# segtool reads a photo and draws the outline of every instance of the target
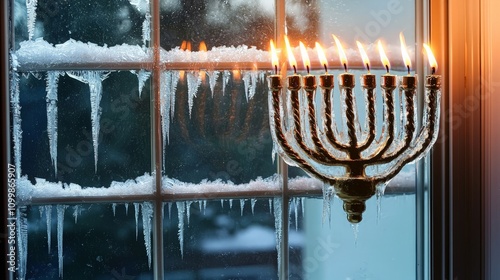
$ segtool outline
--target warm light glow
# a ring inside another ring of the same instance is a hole
[[[203,60],[207,60],[207,47],[204,41],[201,41],[199,45],[200,59]]]
[[[233,80],[238,81],[241,79],[241,74],[239,70],[233,70],[232,72],[233,76]]]
[[[345,71],[347,71],[347,57],[341,44],[339,40],[336,36],[332,34],[334,40],[336,44],[339,56],[339,58],[341,62],[344,67]]]
[[[186,50],[187,42],[184,40],[183,40],[180,47],[180,50]]]
[[[306,69],[308,74],[309,74],[310,64],[310,62],[306,47],[304,45],[302,42],[299,42],[299,45],[301,53],[302,59],[304,66]]]
[[[370,62],[368,57],[362,45],[359,41],[356,41],[357,45],[361,55],[363,62],[366,67],[368,72],[370,71]]]
[[[387,56],[386,55],[381,42],[379,39],[378,43],[378,47],[380,55],[380,57],[381,61],[385,68],[386,68],[387,72],[389,72],[390,66],[390,62]]]
[[[408,70],[408,72],[410,72],[411,64],[411,60],[409,55],[408,54],[406,45],[404,36],[402,32],[400,34],[401,49],[404,63]]]
[[[187,41],[185,49],[187,51],[191,51],[192,50],[191,43],[190,41]]]
[[[271,38],[270,43],[271,52],[272,60],[272,67],[274,68],[275,74],[277,74],[279,61],[275,47],[273,40]]]
[[[426,44],[423,44],[425,50],[428,58],[429,64],[432,69],[433,74],[437,69],[437,62],[430,47]]]
[[[287,54],[290,66],[291,67],[295,70],[293,71],[296,72],[297,64],[292,50],[287,36],[284,36],[287,52]]]
[[[327,72],[327,67],[328,65],[326,57],[322,47],[321,46],[317,41],[315,44],[316,51],[317,49],[318,58],[322,66],[323,65],[325,69],[325,72]]]

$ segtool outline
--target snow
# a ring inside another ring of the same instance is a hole
[[[103,65],[120,62],[127,63],[141,63],[145,64],[151,61],[151,56],[139,46],[123,44],[109,47],[105,45],[101,46],[93,43],[86,43],[71,39],[61,44],[54,45],[40,38],[28,41],[20,42],[20,47],[15,54],[20,68],[50,68],[51,66],[75,64],[90,64]]]

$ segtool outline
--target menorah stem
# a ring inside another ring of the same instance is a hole
[[[344,73],[339,76],[339,80],[340,90],[345,94],[346,114],[346,119],[349,140],[348,149],[349,158],[353,160],[360,158],[360,153],[358,147],[357,148],[358,142],[356,132],[356,127],[355,123],[356,117],[354,99],[353,93],[353,89],[355,85],[354,79],[354,75],[349,73]]]
[[[375,109],[375,101],[374,90],[376,86],[375,75],[370,74],[363,75],[361,80],[362,86],[366,92],[367,110],[368,135],[365,141],[359,148],[360,152],[366,150],[372,143],[375,138],[375,114],[376,116]]]

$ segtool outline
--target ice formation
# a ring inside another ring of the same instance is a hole
[[[45,205],[47,206],[43,206],[46,217],[47,236],[47,240],[48,254],[50,254],[51,248],[51,233],[52,215],[52,205]],[[42,207],[39,208],[42,209]]]
[[[93,145],[94,149],[94,154],[95,172],[97,172],[98,154],[98,144],[100,128],[100,117],[102,112],[100,105],[101,100],[102,96],[102,81],[108,78],[109,72],[97,71],[83,71],[79,72],[66,72],[71,77],[89,85],[90,91],[91,114],[92,130]]]
[[[135,222],[136,228],[135,226],[136,239],[137,241],[138,237],[138,220],[140,209],[140,204],[138,203],[133,203],[134,205],[134,210]]]
[[[38,0],[26,0],[27,20],[28,35],[28,39],[31,40],[33,37],[35,29],[36,16],[36,12],[37,4]]]
[[[26,206],[20,206],[16,211],[16,216],[17,240],[18,246],[17,244],[19,260],[18,267],[18,274],[20,279],[25,279],[26,272],[27,266],[28,242],[28,226],[27,215],[26,210],[27,212]]]
[[[55,175],[57,178],[57,148],[58,126],[58,108],[57,104],[58,100],[58,84],[59,76],[63,74],[63,72],[55,71],[47,71],[46,89],[46,93],[47,125],[47,132],[49,140],[49,145],[50,153],[52,164],[54,168]]]
[[[213,97],[215,92],[215,88],[216,82],[220,74],[220,72],[218,71],[208,71],[209,81],[210,91],[211,89],[212,97]]]
[[[179,240],[181,257],[183,258],[184,252],[184,220],[186,205],[185,207],[185,202],[176,202],[176,204],[178,212],[178,236]]]
[[[188,96],[189,115],[191,118],[191,114],[194,103],[194,99],[196,96],[198,89],[201,84],[202,80],[199,71],[192,71],[187,73]]]
[[[16,170],[16,178],[19,179],[21,175],[21,161],[22,139],[21,116],[20,96],[19,83],[19,76],[18,72],[13,72],[10,85],[11,85],[10,100],[13,120],[12,121],[12,134],[14,145],[14,159]]]
[[[65,205],[57,205],[57,237],[58,253],[58,257],[59,277],[62,278],[63,276],[63,237],[64,221],[64,217],[65,209],[68,207]]]
[[[142,91],[145,85],[151,74],[152,73],[143,69],[139,69],[141,70],[131,70],[130,72],[136,75],[138,80],[138,92],[140,98],[142,94]]]
[[[151,267],[152,254],[151,245],[152,247],[151,240],[151,234],[152,226],[151,222],[153,215],[153,207],[152,203],[148,202],[144,202],[143,204],[142,202],[142,217],[143,229],[144,239],[148,260],[148,264],[150,269]]]
[[[281,267],[281,262],[282,258],[281,254],[282,230],[283,230],[282,225],[282,199],[277,197],[276,196],[273,200],[274,218],[275,224],[276,246],[278,258],[277,263],[277,267]]]

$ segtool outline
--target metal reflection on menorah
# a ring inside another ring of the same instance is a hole
[[[327,73],[319,76],[320,91],[317,92],[316,76],[309,74],[302,77],[295,73],[287,77],[287,88],[283,90],[281,75],[276,74],[269,77],[269,117],[273,140],[277,144],[278,152],[287,164],[299,167],[311,176],[321,180],[324,184],[323,194],[325,203],[325,213],[329,213],[331,199],[334,194],[341,199],[349,222],[359,223],[366,208],[365,201],[377,193],[381,194],[388,182],[398,174],[406,164],[421,158],[430,150],[438,135],[440,99],[440,76],[434,74],[436,67],[435,59],[428,53],[433,73],[425,77],[425,95],[422,114],[418,115],[417,105],[417,77],[410,74],[400,77],[388,73],[381,76],[381,90],[383,97],[383,123],[381,132],[376,133],[377,109],[375,100],[376,92],[376,76],[372,74],[361,75],[360,79],[365,99],[366,119],[362,128],[357,118],[357,104],[355,100],[355,76],[348,72],[339,75],[338,79],[340,90],[340,108],[344,109],[337,118],[334,113],[334,76]],[[273,62],[277,73],[277,63]],[[394,104],[396,99],[402,104]],[[416,128],[420,120],[420,129]]]

